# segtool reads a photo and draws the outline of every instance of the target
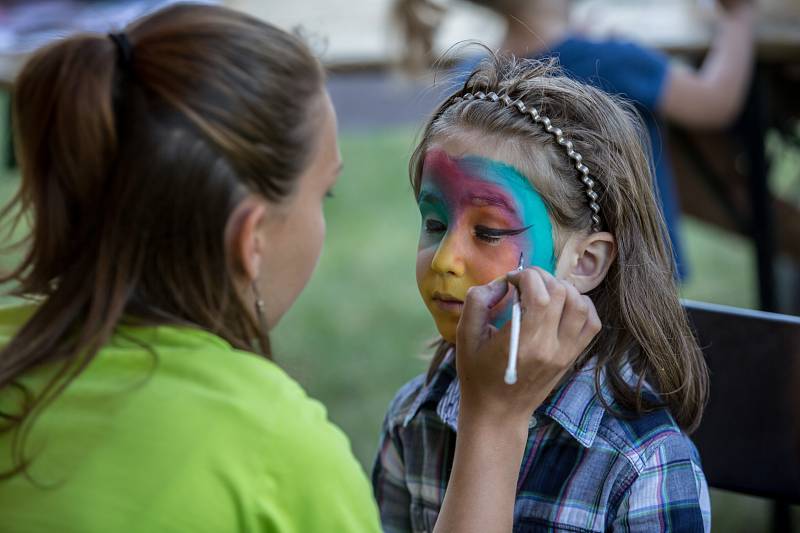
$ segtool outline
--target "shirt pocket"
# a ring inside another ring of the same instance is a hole
[[[438,515],[440,508],[420,501],[414,501],[410,506],[412,532],[417,533],[429,533],[433,531]]]

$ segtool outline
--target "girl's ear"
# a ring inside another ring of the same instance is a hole
[[[556,277],[570,282],[580,293],[585,294],[598,286],[606,276],[611,265],[616,257],[616,243],[613,235],[608,232],[594,232],[587,236],[577,235],[569,239],[564,248],[559,259],[556,271]]]
[[[266,204],[254,197],[250,196],[240,202],[233,211],[227,223],[225,234],[225,243],[236,274],[244,277],[244,281],[249,283],[257,279],[259,275],[264,248],[263,237],[258,229],[263,225],[266,215]]]

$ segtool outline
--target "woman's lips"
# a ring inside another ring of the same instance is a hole
[[[435,292],[432,297],[433,303],[440,309],[446,312],[455,313],[460,313],[463,307],[463,301],[451,295],[444,293]]]

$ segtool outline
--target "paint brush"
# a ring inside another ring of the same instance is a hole
[[[511,328],[508,365],[505,374],[504,382],[510,385],[515,384],[517,380],[517,361],[519,342],[521,315],[521,309],[519,291],[515,291],[514,302],[512,307]],[[523,271],[523,254],[521,252],[517,271]]]

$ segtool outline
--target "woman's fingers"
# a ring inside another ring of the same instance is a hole
[[[563,314],[559,327],[558,338],[565,339],[575,339],[577,340],[586,322],[589,315],[589,306],[591,302],[588,298],[581,295],[577,289],[571,285],[565,285],[566,295]]]
[[[550,295],[542,278],[538,270],[534,269],[524,269],[526,270],[510,272],[507,276],[508,283],[515,285],[520,295],[521,305],[526,314],[533,316],[539,316],[544,309],[550,302]]]
[[[561,359],[560,355],[568,353],[577,358],[601,329],[601,324],[595,308],[591,299],[566,282],[559,280],[540,268],[536,267],[519,272],[509,273],[507,280],[518,288],[524,311],[522,325],[524,343],[532,346],[539,355],[540,361],[552,358]],[[573,359],[559,362],[569,364]]]
[[[556,342],[558,338],[560,322],[565,311],[565,306],[567,295],[567,285],[542,269],[536,267],[513,273],[508,275],[509,282],[517,286],[520,293],[521,304],[524,310],[522,321],[522,329],[526,334],[527,338],[538,343],[544,340]]]
[[[543,311],[542,315],[539,319],[541,326],[541,333],[554,340],[557,340],[560,322],[565,311],[564,307],[566,302],[567,292],[567,283],[558,280],[549,273],[539,268],[535,268],[539,273],[550,296],[550,301]]]
[[[472,339],[482,338],[490,332],[489,315],[492,308],[504,297],[508,290],[508,283],[502,278],[485,285],[471,287],[467,292],[457,331],[457,343],[468,342]]]
[[[588,310],[586,320],[578,336],[578,341],[581,352],[587,347],[592,340],[602,329],[602,324],[595,307],[590,298],[582,295],[582,297],[586,303]]]

